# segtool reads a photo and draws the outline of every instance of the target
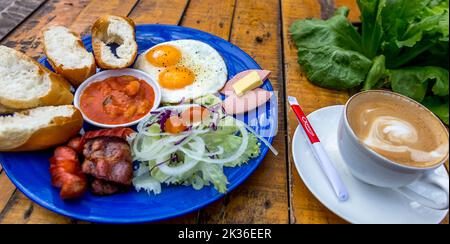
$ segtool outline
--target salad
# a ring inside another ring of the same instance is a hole
[[[130,139],[134,160],[139,162],[135,168],[133,184],[137,191],[144,190],[149,193],[160,194],[162,190],[161,184],[191,186],[198,191],[205,186],[213,185],[221,193],[226,193],[228,180],[223,171],[224,167],[236,167],[246,163],[251,159],[259,156],[261,142],[267,145],[276,155],[276,151],[265,138],[257,135],[253,129],[244,123],[224,113],[220,105],[221,99],[210,94],[207,98],[197,100],[198,104],[185,104],[174,106],[166,106],[152,112],[150,116],[138,125],[138,133]]]

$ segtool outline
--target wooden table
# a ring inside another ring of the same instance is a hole
[[[257,171],[242,185],[222,199],[199,211],[168,221],[170,223],[296,223],[300,224],[319,223],[347,223],[325,208],[307,189],[295,170],[291,152],[291,138],[298,123],[286,103],[286,95],[295,95],[308,114],[325,106],[345,103],[348,93],[328,90],[312,85],[301,72],[297,60],[296,49],[288,35],[288,27],[296,19],[326,16],[337,6],[347,5],[352,10],[349,17],[353,21],[359,21],[359,13],[355,0],[155,0],[77,0],[2,0],[0,4],[0,38],[1,44],[17,49],[35,58],[42,56],[41,30],[47,26],[59,24],[67,26],[83,35],[88,34],[91,25],[96,18],[104,14],[114,14],[130,16],[137,24],[152,23],[179,25],[203,30],[228,40],[241,48],[253,57],[262,67],[273,71],[271,82],[279,97],[279,132],[274,141],[274,146],[281,152],[277,157],[269,153]],[[62,216],[49,211],[33,203],[14,187],[0,167],[0,223],[81,223],[80,221]],[[448,223],[448,217],[443,222]]]

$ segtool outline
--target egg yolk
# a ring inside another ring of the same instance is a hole
[[[147,52],[146,57],[147,61],[154,66],[161,67],[165,67],[172,66],[176,64],[180,61],[181,57],[181,52],[175,47],[168,45],[162,45],[154,48]]]
[[[195,74],[189,69],[185,67],[181,67],[171,66],[160,72],[159,77],[159,82],[162,87],[167,89],[174,90],[183,88],[193,83],[195,79]]]

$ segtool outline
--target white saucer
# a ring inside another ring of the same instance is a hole
[[[393,224],[397,223],[414,224],[424,223],[433,224],[440,223],[445,217],[449,210],[443,211],[433,210],[422,206],[406,198],[393,190],[376,187],[363,183],[352,176],[344,163],[337,146],[337,131],[340,117],[344,106],[331,106],[316,111],[307,116],[317,133],[324,147],[334,164],[348,189],[350,197],[348,201],[340,203],[333,192],[317,162],[305,137],[301,127],[297,127],[293,139],[292,151],[296,167],[303,181],[316,198],[329,209],[339,216],[351,223],[360,224]],[[437,169],[437,173],[448,176],[447,169],[443,166]]]

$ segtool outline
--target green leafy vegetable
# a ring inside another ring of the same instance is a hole
[[[357,86],[364,80],[367,73],[371,66],[371,60],[361,54],[362,50],[361,45],[361,36],[343,14],[349,13],[345,9],[328,20],[319,20],[315,19],[309,20],[302,20],[294,22],[290,29],[293,38],[298,48],[298,61],[311,81],[321,86],[333,89],[347,89]]]
[[[378,88],[382,87],[383,83],[379,81],[386,76],[385,61],[385,56],[381,55],[374,58],[372,67],[367,75],[366,79],[364,83],[363,90],[369,90],[374,88]]]
[[[368,0],[358,0],[357,2],[362,14],[361,19],[363,27],[362,28],[362,43],[363,53],[369,58],[374,58],[377,54],[379,48],[382,41],[383,33],[383,28],[382,24],[381,11],[386,4],[386,0],[366,1]]]
[[[444,109],[448,108],[449,64],[449,0],[357,0],[361,13],[362,27],[360,31],[347,19],[348,9],[344,7],[337,10],[334,16],[327,20],[312,19],[295,21],[289,30],[298,49],[298,61],[310,81],[320,86],[338,90],[349,89],[353,90],[358,89],[367,90],[385,87],[424,103],[444,121],[448,124],[448,114]]]
[[[290,28],[290,31],[293,39],[299,48],[301,47],[311,49],[319,48],[325,46],[333,46],[355,51],[360,52],[362,51],[361,42],[361,36],[350,22],[345,18],[349,11],[338,11],[335,16],[327,20],[311,19],[295,21]]]
[[[448,96],[444,98],[436,96],[429,96],[431,97],[426,97],[423,102],[423,106],[424,105],[439,117],[442,121],[448,125],[449,123],[449,98]]]
[[[320,86],[338,90],[348,89],[357,86],[364,80],[367,73],[371,66],[371,61],[367,58],[358,52],[334,46],[323,46],[323,47],[311,49],[305,48],[298,48],[299,57],[298,62],[301,64],[305,72],[310,80]]]
[[[429,83],[432,84],[432,92],[436,95],[440,96],[444,96],[448,95],[449,89],[448,87],[449,83],[448,70],[439,67],[428,66],[424,67],[409,67],[401,69],[393,70],[389,70],[389,75],[392,88],[393,91],[397,92],[410,97],[417,101],[422,102],[426,94],[428,89]]]
[[[418,71],[413,68],[409,68],[407,69],[391,70],[389,75],[392,89],[394,91],[412,98],[420,103],[425,97],[428,85],[428,78],[422,76],[422,72]]]

